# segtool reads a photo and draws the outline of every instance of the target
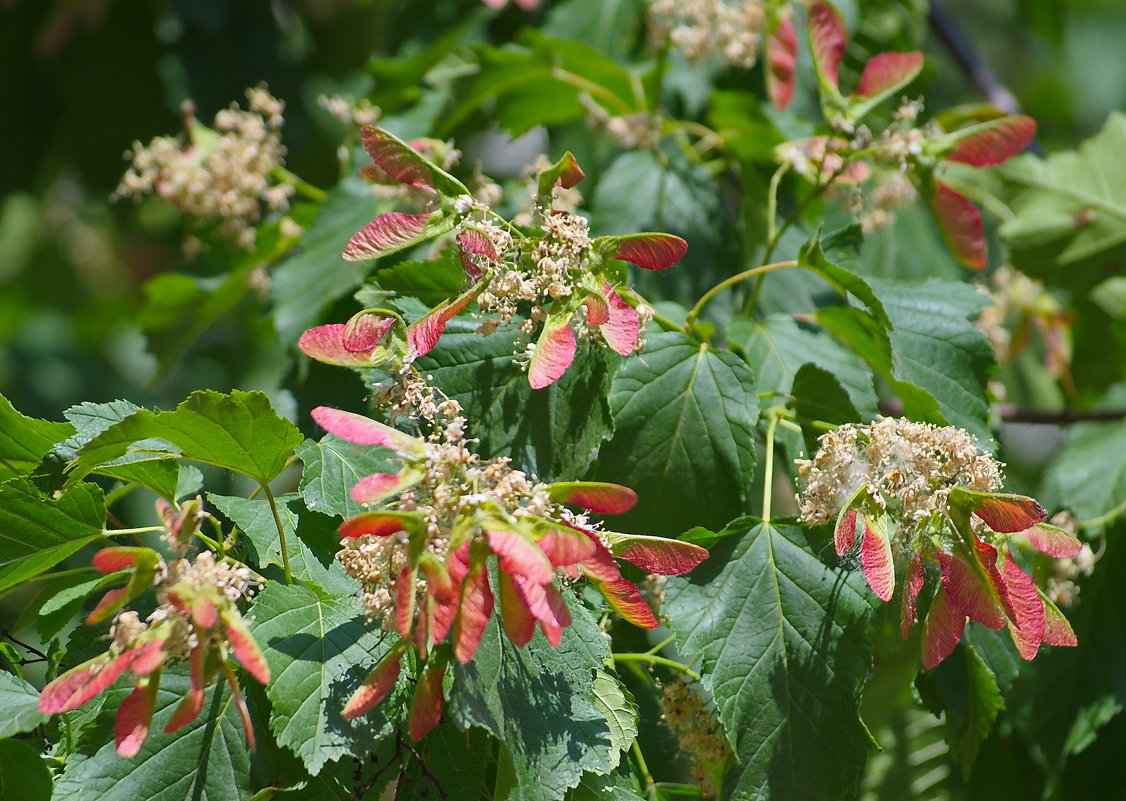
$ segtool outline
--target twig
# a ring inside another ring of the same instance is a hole
[[[997,407],[1000,418],[1003,422],[1016,423],[1067,425],[1083,422],[1112,422],[1126,419],[1126,409],[1094,410],[1067,409],[1055,411],[1021,407],[1010,404],[999,404]],[[903,402],[897,399],[878,402],[880,413],[890,416],[901,416],[904,411]]]

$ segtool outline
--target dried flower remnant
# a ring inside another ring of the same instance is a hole
[[[999,361],[1009,361],[1017,357],[1031,341],[1033,330],[1039,332],[1044,346],[1044,367],[1050,376],[1064,381],[1073,389],[1070,378],[1071,346],[1071,315],[1040,281],[1029,277],[1009,265],[1004,265],[992,273],[986,293],[994,303],[983,310],[976,324],[989,338]]]
[[[714,797],[716,792],[715,779],[722,776],[724,767],[732,755],[731,749],[713,711],[699,694],[698,688],[679,677],[673,682],[661,685],[662,722],[677,736],[681,751],[689,755],[692,762],[691,775],[700,787],[703,797]]]
[[[194,559],[180,558],[165,563],[156,552],[144,547],[106,547],[94,555],[94,567],[107,574],[127,569],[131,575],[127,587],[108,591],[86,620],[93,624],[113,615],[108,651],[65,672],[42,689],[38,708],[48,715],[74,710],[110,687],[126,671],[136,679],[134,689],[117,710],[114,741],[119,754],[128,758],[137,755],[148,734],[162,670],[168,665],[186,660],[190,663],[190,689],[163,730],[170,734],[194,720],[203,708],[205,690],[221,673],[229,686],[252,750],[255,740],[248,709],[239,689],[231,659],[232,654],[259,683],[269,683],[270,669],[237,608],[238,600],[250,596],[256,584],[247,567],[217,560],[211,551],[201,551]],[[157,607],[145,620],[123,606],[149,588],[155,588]],[[197,516],[198,509],[191,509],[175,518],[181,528]],[[180,533],[166,532],[170,542],[180,543]]]
[[[691,571],[708,553],[700,547],[671,540],[603,531],[566,503],[603,515],[626,512],[637,499],[626,487],[598,482],[541,483],[510,466],[505,458],[485,462],[469,449],[464,433],[465,420],[456,419],[424,440],[352,413],[321,407],[313,411],[314,419],[329,432],[352,442],[393,448],[404,467],[397,473],[366,476],[351,491],[352,500],[377,507],[346,520],[341,526],[342,548],[337,556],[348,573],[358,580],[367,617],[402,637],[345,706],[344,717],[358,717],[381,701],[396,681],[402,656],[412,644],[425,664],[411,713],[410,734],[417,740],[438,721],[442,704],[441,675],[451,658],[463,663],[472,659],[499,597],[499,617],[506,636],[518,647],[528,644],[538,626],[550,645],[557,646],[572,617],[556,579],[561,575],[588,578],[620,615],[645,629],[658,623],[636,586],[622,577],[613,558],[620,557],[649,571],[673,574]],[[499,569],[491,581],[488,563],[494,555]]]
[[[184,110],[187,143],[175,137],[157,137],[146,147],[135,141],[131,152],[125,155],[133,162],[114,195],[119,198],[159,194],[186,214],[208,221],[217,221],[223,235],[245,249],[254,248],[255,226],[261,219],[263,206],[277,212],[287,209],[295,188],[288,183],[279,183],[274,176],[284,163],[285,150],[280,137],[284,104],[269,94],[264,86],[247,89],[248,110],[243,111],[235,103],[215,115],[212,129],[195,120],[193,106],[186,104]]]
[[[761,0],[656,0],[650,0],[649,12],[655,38],[666,39],[689,60],[694,61],[715,57],[725,65],[750,69],[755,65],[764,31],[766,18]]]
[[[1041,644],[1075,645],[1075,635],[1063,614],[1016,561],[1023,542],[1052,558],[1074,557],[1083,545],[1069,532],[1044,522],[1046,511],[1030,497],[1001,493],[1001,464],[977,447],[974,437],[959,429],[882,417],[870,425],[846,425],[822,436],[813,460],[799,460],[801,521],[816,525],[835,520],[834,539],[837,554],[844,557],[856,547],[869,586],[885,602],[892,599],[896,586],[897,564],[906,568],[901,583],[901,632],[905,639],[914,624],[928,573],[932,578],[922,640],[923,664],[928,669],[945,660],[960,640],[967,617],[995,630],[1007,627],[1021,657],[1032,660]]]

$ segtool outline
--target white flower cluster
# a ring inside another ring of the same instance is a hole
[[[661,691],[662,722],[677,736],[681,751],[688,754],[692,760],[691,775],[700,786],[705,797],[714,796],[716,788],[712,786],[709,768],[713,770],[727,760],[731,752],[725,736],[711,709],[694,689],[680,677],[672,682],[660,685]]]
[[[898,523],[900,537],[905,539],[922,521],[945,514],[949,489],[962,486],[978,492],[993,492],[1001,487],[1001,465],[990,455],[977,448],[975,437],[960,429],[884,417],[869,425],[845,425],[820,437],[820,447],[812,460],[798,460],[799,481],[804,487],[798,498],[802,521],[809,524],[822,524],[833,520],[861,486],[867,486],[867,496]]]
[[[516,316],[519,302],[529,302],[532,308],[522,326],[524,333],[531,335],[548,314],[548,308],[554,300],[571,296],[580,271],[587,258],[590,242],[587,219],[582,216],[559,210],[542,210],[544,235],[536,242],[531,254],[532,270],[522,270],[517,262],[506,262],[505,268],[497,272],[476,301],[483,312],[495,315],[495,320],[486,323],[486,327],[494,328]],[[493,238],[494,247],[499,243]]]
[[[666,37],[688,60],[699,60],[715,55],[726,65],[749,68],[755,65],[764,27],[765,18],[762,0],[735,0],[729,3],[724,0],[650,0],[649,11],[655,34],[661,38]]]
[[[254,225],[261,219],[263,204],[275,211],[285,210],[294,191],[293,185],[275,182],[274,172],[283,165],[285,151],[280,138],[284,104],[269,94],[264,86],[247,89],[249,111],[242,111],[236,103],[214,115],[213,129],[205,129],[192,117],[190,104],[184,108],[190,141],[186,146],[176,137],[156,137],[147,147],[136,141],[127,156],[132,162],[114,196],[140,198],[151,193],[159,194],[188,215],[207,220],[219,220],[221,233],[243,248],[251,249],[255,241]]]
[[[362,98],[358,101],[351,96],[335,95],[330,96],[320,95],[317,99],[317,104],[342,123],[349,126],[359,126],[377,123],[381,116],[381,109],[373,104],[366,98]]]
[[[400,493],[397,500],[386,505],[385,509],[419,514],[426,526],[426,549],[441,561],[446,561],[452,529],[479,509],[499,518],[532,515],[588,526],[584,516],[571,514],[550,500],[546,486],[521,471],[510,468],[506,457],[485,461],[469,449],[464,430],[466,420],[458,418],[427,439],[423,455],[410,460],[405,472],[420,470],[420,479]],[[386,630],[396,628],[396,600],[389,589],[408,563],[409,534],[402,531],[388,536],[364,536],[344,539],[342,548],[337,555],[347,573],[362,584],[362,602],[368,619],[379,620]],[[418,600],[422,599],[426,586],[420,577],[416,584]],[[416,603],[414,609],[424,608],[424,604]]]

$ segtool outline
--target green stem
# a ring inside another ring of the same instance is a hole
[[[593,96],[601,97],[610,105],[615,107],[622,114],[633,114],[636,110],[611,91],[602,86],[565,69],[555,67],[552,71],[552,76],[558,80],[581,89]]]
[[[773,242],[776,238],[777,195],[781,179],[789,169],[789,164],[783,164],[773,174],[769,185],[767,201],[767,242]]]
[[[308,198],[317,202],[322,202],[326,199],[327,195],[325,191],[306,182],[294,173],[284,167],[276,166],[271,171],[272,175],[282,181],[293,186],[297,190],[303,194]]]
[[[268,501],[280,539],[280,546],[283,563],[284,575],[286,584],[292,584],[293,580],[285,534],[284,527],[280,517],[276,501],[272,492],[267,483],[263,482],[260,485]]]
[[[665,647],[669,645],[676,640],[676,636],[674,633],[647,651],[648,654],[655,654],[662,650]]]
[[[764,524],[770,523],[774,462],[774,441],[775,431],[780,418],[775,414],[771,414],[766,439],[766,453],[764,471],[763,503],[762,520]]]
[[[651,801],[657,801],[658,797],[655,782],[644,758],[636,737],[631,747],[632,752],[642,776],[642,780],[647,794]]]
[[[724,289],[749,278],[775,270],[789,268],[797,266],[797,262],[793,259],[764,265],[741,272],[724,280],[710,289],[702,296],[688,313],[685,324],[685,330],[692,330],[694,322],[705,304],[713,297]]]
[[[655,665],[659,665],[671,668],[682,672],[694,680],[699,681],[701,679],[700,675],[684,664],[662,657],[649,653],[614,653],[613,657],[615,661],[628,662],[640,662]]]
[[[483,208],[488,214],[497,219],[506,230],[511,234],[525,241],[529,241],[529,237],[513,225],[501,215],[488,206]]]
[[[147,527],[131,528],[109,529],[104,530],[106,535],[118,535],[120,534],[131,535],[161,531],[165,530],[163,526],[151,526]]]
[[[297,454],[292,454],[284,464],[280,472],[283,472],[297,462],[299,458]],[[252,500],[256,498],[263,488],[261,484],[248,496],[248,500]]]
[[[1099,527],[1114,520],[1126,511],[1126,501],[1124,501],[1104,514],[1086,521],[1082,521],[1077,524],[1078,529],[1089,529]]]

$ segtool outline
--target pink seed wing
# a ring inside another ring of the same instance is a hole
[[[432,214],[410,214],[398,212],[388,212],[369,222],[358,232],[351,237],[342,255],[346,261],[360,261],[377,258],[397,251],[409,245],[421,237]]]
[[[607,581],[592,580],[596,587],[614,610],[626,620],[641,628],[652,629],[658,627],[658,622],[652,611],[642,598],[636,585],[626,579],[620,577]]]
[[[487,570],[483,562],[472,569],[463,584],[460,608],[453,629],[454,654],[458,661],[464,664],[470,661],[475,653],[494,609],[494,598],[490,587]]]
[[[315,407],[310,414],[318,424],[327,431],[347,441],[362,445],[378,445],[389,448],[403,454],[419,454],[424,446],[420,440],[362,415],[327,407]]]
[[[336,366],[355,367],[369,365],[371,352],[350,350],[343,344],[347,325],[342,323],[319,326],[306,330],[298,340],[298,347],[305,356],[320,362]]]
[[[885,52],[877,55],[870,59],[865,66],[858,87],[854,93],[855,97],[874,97],[891,91],[910,82],[918,75],[925,61],[921,52]]]
[[[864,518],[864,532],[860,548],[860,558],[868,584],[876,595],[885,602],[890,601],[895,588],[894,565],[890,541],[883,526],[873,526],[868,518]]]
[[[128,652],[111,659],[108,653],[87,661],[67,671],[46,685],[41,692],[38,705],[41,712],[45,714],[57,714],[75,709],[95,697],[114,683],[129,664]]]
[[[213,600],[206,594],[202,592],[192,600],[191,607],[191,613],[193,621],[197,626],[208,630],[216,624],[218,617],[218,613]]]
[[[554,567],[562,567],[579,564],[591,558],[596,552],[593,542],[584,534],[576,530],[560,526],[551,526],[539,538],[536,543]]]
[[[365,679],[363,683],[350,698],[341,713],[343,719],[353,719],[362,715],[380,703],[395,685],[400,673],[401,659],[409,644],[407,641],[401,641],[388,652],[373,671]]]
[[[577,342],[568,317],[565,321],[552,327],[545,326],[537,343],[529,367],[528,376],[530,386],[534,389],[544,388],[562,377],[573,361],[577,348]]]
[[[1050,645],[1067,647],[1077,645],[1077,638],[1069,621],[1052,601],[1040,593],[1042,601],[1044,605],[1045,619],[1043,642]]]
[[[242,617],[234,607],[230,607],[220,612],[226,633],[227,640],[234,654],[245,669],[258,681],[265,686],[270,680],[270,669],[262,652]]]
[[[372,511],[358,514],[343,522],[338,529],[338,533],[341,538],[355,538],[367,535],[380,537],[395,534],[413,527],[417,519],[411,513],[383,511]]]
[[[458,297],[437,306],[424,316],[409,326],[407,330],[408,343],[412,353],[417,356],[424,355],[434,348],[444,331],[446,324],[469,304],[477,294],[478,287],[474,286],[470,290]]]
[[[990,495],[972,513],[982,520],[995,532],[1004,533],[1023,532],[1035,525],[1043,522],[1046,517],[1046,509],[1030,497],[1014,495]]]
[[[967,560],[962,554],[947,554],[938,552],[942,582],[946,598],[966,616],[994,630],[999,630],[1005,626],[1006,620],[1004,611],[998,602],[995,589],[989,586],[989,582]],[[996,567],[991,570],[996,574]]]
[[[903,639],[907,639],[917,616],[917,598],[924,584],[925,576],[921,560],[921,554],[916,554],[914,558],[910,563],[907,571],[902,601],[900,631]]]
[[[790,14],[784,12],[779,22],[771,32],[767,47],[768,68],[766,72],[766,82],[768,95],[776,108],[781,111],[786,109],[791,101],[796,85],[796,68],[798,56],[796,36]]]
[[[834,528],[834,542],[837,555],[843,556],[848,553],[854,544],[857,524],[857,512],[855,508],[845,508],[840,514]]]
[[[137,552],[144,549],[122,546],[104,548],[95,553],[92,559],[93,566],[102,573],[112,573],[133,566],[137,558]]]
[[[115,718],[114,730],[115,734],[115,748],[120,757],[131,758],[139,752],[148,734],[154,707],[157,685],[154,680],[136,684],[134,689],[119,706]]]
[[[936,182],[935,193],[931,201],[931,206],[944,238],[956,257],[966,266],[975,270],[983,270],[986,265],[986,258],[982,219],[980,213],[970,200],[941,182]]]
[[[946,659],[958,644],[964,631],[966,616],[951,602],[944,589],[940,587],[932,604],[925,623],[922,640],[922,662],[925,669],[932,669]]]
[[[642,535],[620,534],[615,532],[607,534],[611,551],[615,557],[623,559],[650,573],[662,575],[680,575],[691,571],[708,557],[709,553],[705,548],[691,543],[659,537]]]
[[[130,598],[129,587],[108,590],[84,620],[88,625],[92,625],[108,618],[127,603]]]
[[[394,494],[399,488],[402,482],[401,474],[391,474],[377,473],[365,477],[352,487],[350,495],[353,501],[363,504],[376,502],[384,499]]]
[[[370,312],[363,312],[354,316],[346,323],[342,338],[342,345],[345,350],[351,353],[357,353],[368,354],[378,345],[395,323],[395,318],[389,315],[381,315]]]
[[[623,356],[629,356],[635,349],[640,333],[640,322],[637,312],[616,293],[607,282],[603,290],[608,302],[607,309],[608,316],[605,323],[600,324],[600,332],[611,349]]]
[[[530,641],[535,631],[536,619],[526,605],[522,596],[514,585],[512,576],[502,571],[498,576],[498,585],[500,600],[502,626],[509,640],[517,647],[522,647]]]
[[[410,638],[414,622],[415,600],[416,595],[415,586],[417,571],[406,564],[401,571],[395,581],[396,604],[395,605],[397,630],[404,639]]]
[[[657,271],[666,269],[676,264],[686,254],[688,247],[687,242],[680,237],[665,233],[646,232],[618,237],[619,246],[614,258],[631,262],[644,269]]]
[[[576,505],[598,514],[621,514],[629,511],[636,503],[638,499],[636,494],[632,489],[615,483],[575,481],[576,482],[560,482],[549,485],[549,496],[555,503],[567,503]]]
[[[431,192],[434,191],[431,165],[416,151],[408,145],[382,129],[369,125],[361,127],[361,142],[374,163],[388,175],[402,183]]]
[[[1030,542],[1034,548],[1055,558],[1066,558],[1076,556],[1082,549],[1082,543],[1070,533],[1060,528],[1046,524],[1040,524],[1020,533]]]
[[[156,670],[162,666],[166,657],[164,650],[166,641],[162,639],[148,641],[140,646],[137,655],[130,661],[129,671],[137,676],[144,676]]]
[[[164,728],[164,733],[169,734],[173,733],[195,720],[202,710],[204,699],[204,693],[202,689],[191,689],[178,706]]]
[[[421,740],[440,720],[444,701],[443,688],[443,677],[445,670],[445,661],[436,662],[430,659],[424,666],[413,698],[408,725],[409,735],[413,741]]]
[[[473,229],[467,229],[458,234],[456,239],[459,249],[459,256],[465,273],[471,280],[476,281],[481,275],[482,270],[478,263],[472,258],[474,255],[483,257],[492,262],[498,261],[498,255],[491,241],[480,231]]]
[[[989,127],[967,136],[959,141],[955,148],[946,158],[947,160],[964,163],[977,167],[987,167],[1001,164],[1022,151],[1031,143],[1036,133],[1036,122],[1029,116],[1013,116],[999,119]]]
[[[1045,625],[1045,612],[1044,605],[1032,580],[1011,557],[1005,560],[1000,572],[1007,589],[1008,596],[1014,612],[1014,618],[1009,627],[1010,634],[1017,649],[1023,659],[1030,660],[1034,658],[1044,637]]]
[[[815,2],[809,7],[808,29],[812,54],[817,72],[835,88],[839,85],[838,70],[847,48],[848,34],[843,22],[836,10],[824,2]]]
[[[602,326],[610,321],[610,307],[608,302],[605,297],[600,297],[592,295],[587,297],[584,302],[587,312],[587,322],[596,326]]]
[[[522,576],[537,584],[547,584],[553,579],[552,565],[543,550],[537,545],[515,531],[507,531],[487,530],[489,547],[500,559],[500,568],[504,572]]]

